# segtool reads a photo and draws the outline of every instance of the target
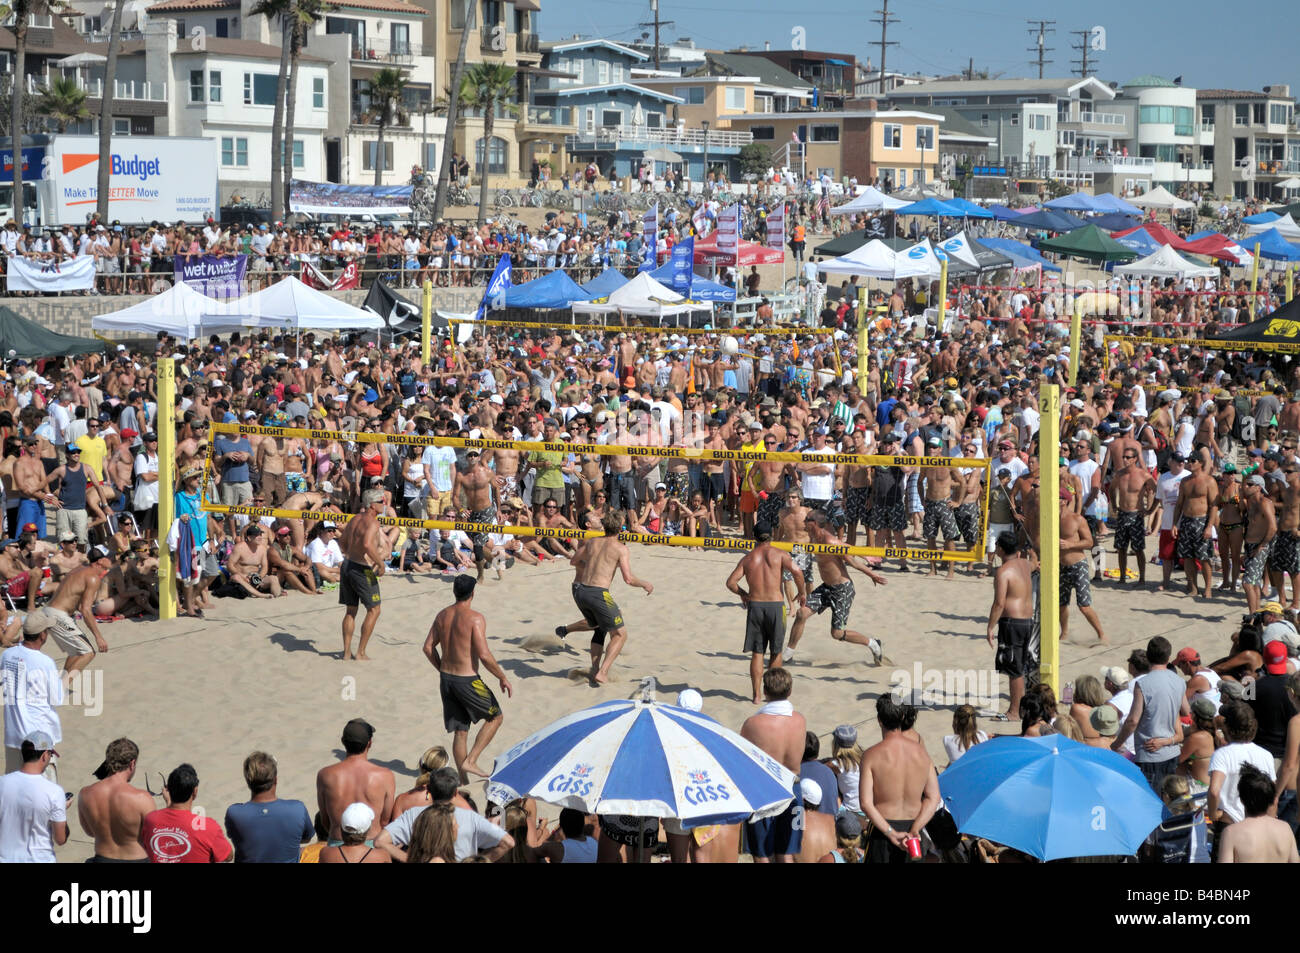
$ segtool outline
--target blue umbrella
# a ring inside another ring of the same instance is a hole
[[[1073,212],[1086,212],[1103,211],[1094,195],[1081,191],[1043,203],[1045,209]]]
[[[1126,230],[1140,224],[1141,216],[1134,216],[1120,212],[1110,212],[1097,216],[1089,220],[1091,224],[1095,224],[1104,230],[1112,232]]]
[[[1281,216],[1274,212],[1270,211],[1266,211],[1242,218],[1243,224],[1267,224],[1279,220]]]
[[[1060,272],[1062,268],[1044,258],[1037,250],[1026,244],[1009,239],[986,237],[980,240],[983,245],[1003,253],[1011,257],[1016,268],[1029,268],[1038,265],[1047,271]]]
[[[590,813],[681,818],[684,827],[731,823],[778,814],[790,804],[798,777],[750,742],[702,714],[646,699],[612,701],[571,714],[536,732],[497,759],[488,787],[488,798],[499,804],[523,796]]]
[[[1009,221],[1014,226],[1028,229],[1064,233],[1083,226],[1085,222],[1081,219],[1066,212],[1044,209]]]
[[[1037,738],[997,737],[972,748],[939,777],[941,796],[961,832],[1003,844],[1045,861],[1069,857],[1132,855],[1161,821],[1162,805],[1137,767],[1115,752],[1078,743],[1057,734]]]

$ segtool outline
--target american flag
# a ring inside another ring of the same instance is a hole
[[[830,207],[830,201],[828,192],[823,191],[817,206],[817,216],[823,216],[827,215]]]

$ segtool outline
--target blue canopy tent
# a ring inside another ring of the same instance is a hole
[[[1281,216],[1274,212],[1270,211],[1267,211],[1248,216],[1242,219],[1243,224],[1267,224],[1278,220]]]
[[[988,209],[994,219],[1000,221],[1015,221],[1023,217],[1023,213],[1019,210],[1012,209],[1000,204],[991,204]]]
[[[993,213],[979,205],[960,197],[955,197],[944,201],[948,205],[957,208],[963,211],[964,217],[975,219],[990,219],[994,218]]]
[[[1120,212],[1109,212],[1089,219],[1089,222],[1107,231],[1113,232],[1130,229],[1140,224],[1141,216],[1133,216]]]
[[[1080,228],[1086,224],[1082,219],[1063,211],[1045,209],[1037,212],[1022,216],[1009,222],[1014,226],[1028,229],[1064,233]]]
[[[1009,239],[990,237],[979,239],[983,245],[1001,252],[1011,257],[1016,268],[1027,268],[1041,265],[1044,270],[1060,272],[1062,268],[1045,259],[1037,250],[1026,244]]]
[[[895,213],[898,216],[914,215],[929,217],[963,217],[966,213],[960,208],[932,197],[929,197],[897,209]]]
[[[1158,241],[1144,228],[1139,228],[1122,236],[1113,236],[1114,240],[1138,253],[1142,258],[1158,251],[1163,245]]]
[[[1094,196],[1095,203],[1100,211],[1108,213],[1117,213],[1142,218],[1144,214],[1143,210],[1110,193],[1102,193]]]
[[[1247,250],[1253,253],[1257,243],[1259,248],[1259,257],[1266,259],[1291,262],[1300,261],[1300,246],[1286,241],[1276,229],[1269,229],[1240,242]]]
[[[1206,229],[1187,236],[1185,241],[1190,243],[1206,237],[1219,234],[1215,229]]]
[[[593,300],[603,298],[627,283],[628,278],[614,268],[607,268],[594,278],[579,286],[588,297],[582,300]]]
[[[503,307],[519,309],[567,309],[573,301],[587,301],[596,296],[576,284],[563,269],[556,269],[534,280],[506,289]]]
[[[692,274],[690,290],[684,296],[693,301],[734,302],[736,298],[736,290],[698,275]],[[660,267],[649,272],[651,278],[672,289],[674,275],[671,259]]]
[[[1045,208],[1058,211],[1079,212],[1099,212],[1104,210],[1098,205],[1096,198],[1089,193],[1078,191],[1072,194],[1043,203]]]

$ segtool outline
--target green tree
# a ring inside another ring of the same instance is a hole
[[[54,123],[59,133],[65,133],[69,125],[89,118],[90,114],[86,103],[88,94],[71,78],[56,79],[50,86],[38,87],[37,113]]]
[[[30,16],[42,10],[56,16],[64,5],[63,0],[0,0],[0,21],[14,16],[14,25],[6,27],[14,36],[15,48],[11,87],[10,130],[14,157],[21,157],[21,140],[23,133],[25,62]],[[24,200],[22,161],[13,161],[14,217],[20,224],[23,220]]]
[[[108,221],[109,211],[111,138],[113,123],[113,99],[115,88],[117,62],[121,44],[120,29],[124,0],[116,0],[111,22],[100,107],[96,207],[98,218],[102,221]]]
[[[478,208],[478,224],[483,225],[487,212],[487,198],[489,174],[490,143],[493,136],[496,113],[499,106],[508,116],[518,112],[518,107],[510,101],[516,96],[516,70],[501,63],[477,63],[469,69],[463,77],[460,88],[460,102],[464,107],[481,110],[483,117],[483,152],[479,167],[480,179],[480,194]]]
[[[441,218],[445,203],[453,150],[450,146],[454,141],[455,132],[459,117],[459,97],[449,93],[449,100],[445,130],[443,153],[441,159],[432,215],[435,222]],[[454,62],[449,90],[459,90],[465,73],[467,49],[470,32],[473,27],[477,4],[472,0],[464,0],[464,16],[457,57]]]
[[[385,68],[377,71],[369,81],[368,91],[371,102],[378,110],[378,132],[374,164],[375,168],[374,186],[381,186],[384,161],[385,131],[390,119],[390,115],[401,100],[407,81],[401,70],[394,68]]]
[[[290,79],[291,46],[293,34],[288,25],[296,18],[297,0],[259,0],[250,9],[250,14],[264,16],[269,21],[278,20],[281,32],[281,53],[276,95],[273,113],[271,145],[271,214],[274,221],[282,221],[284,213],[283,193],[276,185],[283,180],[285,113],[286,90]]]
[[[767,147],[757,142],[752,142],[743,146],[738,154],[739,165],[742,173],[762,176],[771,165],[771,154]]]

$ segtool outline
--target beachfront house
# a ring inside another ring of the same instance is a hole
[[[1300,176],[1300,126],[1297,122],[1295,101],[1287,84],[1272,84],[1259,90],[1204,89],[1197,91],[1197,142],[1201,149],[1201,159],[1212,163],[1214,190],[1217,195],[1244,198],[1282,199],[1288,191],[1281,183]]]

